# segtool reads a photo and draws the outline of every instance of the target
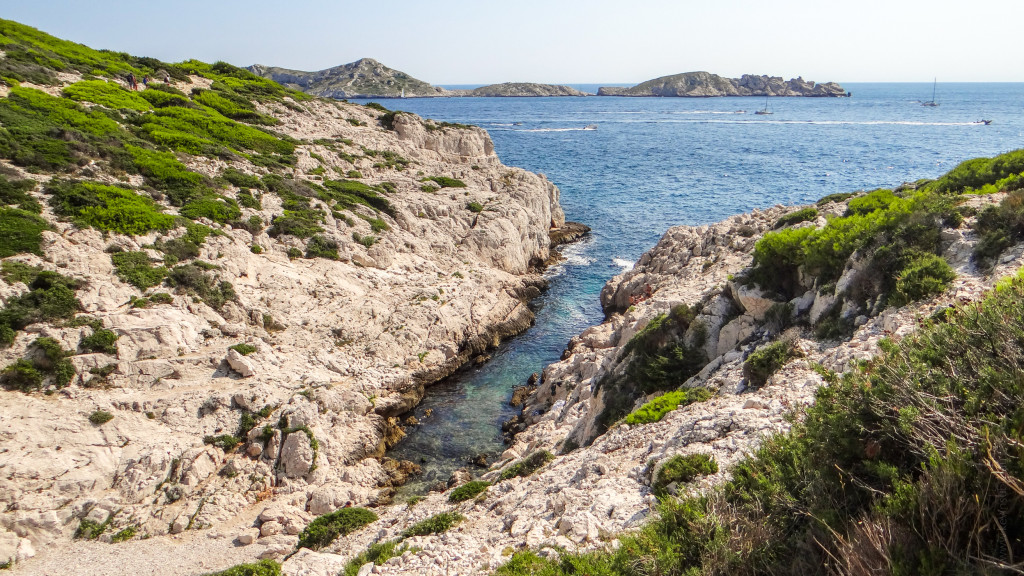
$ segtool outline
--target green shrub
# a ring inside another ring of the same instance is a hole
[[[475,498],[486,490],[492,483],[484,481],[470,481],[452,490],[449,496],[449,501],[455,503],[464,501]]]
[[[331,544],[337,537],[347,535],[377,520],[377,515],[371,511],[361,507],[351,507],[342,509],[318,517],[311,522],[299,535],[298,547],[318,550]]]
[[[554,455],[550,452],[545,450],[539,450],[521,459],[502,471],[499,477],[500,482],[506,480],[516,477],[525,477],[531,475],[549,462],[554,459]]]
[[[363,178],[363,177],[362,173],[357,170],[349,170],[346,174],[347,179],[348,178],[359,179]]]
[[[289,247],[286,253],[289,259],[292,260],[303,257],[303,253],[300,249],[293,247]]]
[[[961,163],[928,187],[945,194],[965,192],[970,189],[979,189],[1008,177],[1024,173],[1024,150],[1016,150],[990,158],[978,158],[966,161]]]
[[[181,152],[197,155],[218,156],[225,150],[251,151],[263,154],[293,154],[295,147],[293,141],[235,121],[210,108],[165,107],[141,117],[139,127],[141,134],[154,143]]]
[[[480,203],[471,201],[466,204],[466,208],[472,212],[476,213],[480,213],[484,210],[484,206]]]
[[[98,426],[102,425],[112,420],[115,416],[111,413],[103,410],[97,410],[90,414],[88,418],[91,423]]]
[[[430,517],[415,524],[406,529],[402,534],[403,538],[443,533],[464,520],[464,516],[456,512],[443,512]]]
[[[652,482],[652,488],[656,494],[664,494],[670,484],[690,482],[699,476],[713,474],[718,472],[717,462],[710,456],[706,454],[691,454],[689,455],[675,455],[659,467]]]
[[[32,196],[28,192],[36,188],[37,184],[34,180],[9,180],[4,176],[0,174],[0,205],[15,206],[25,211],[39,214],[42,208],[41,204]]]
[[[0,207],[0,258],[4,258],[21,253],[30,253],[38,255],[44,255],[41,247],[42,237],[42,232],[49,229],[49,224],[40,216],[21,209]]]
[[[155,230],[169,230],[175,226],[174,216],[162,213],[158,205],[148,198],[137,194],[129,189],[87,182],[50,181],[44,191],[51,196],[50,203],[57,214],[71,218],[77,224],[128,235],[140,235]]]
[[[111,540],[114,543],[118,543],[127,541],[132,539],[137,533],[137,528],[133,526],[130,526],[123,529],[112,535]]]
[[[245,173],[233,168],[227,168],[220,176],[233,185],[241,189],[254,189],[265,190],[266,186],[258,175]]]
[[[356,232],[353,232],[352,235],[353,240],[367,248],[371,247],[377,242],[377,238],[369,235],[363,236]]]
[[[100,329],[94,331],[91,335],[82,337],[79,344],[80,349],[90,352],[100,352],[112,355],[117,355],[117,347],[116,342],[119,337],[117,333],[106,329]]]
[[[432,176],[421,179],[421,182],[433,182],[437,184],[442,188],[447,188],[452,187],[459,188],[463,188],[467,187],[466,183],[460,180],[453,178],[441,176]]]
[[[812,207],[807,207],[787,214],[779,218],[775,223],[773,228],[777,229],[795,224],[813,220],[818,217],[818,210]]]
[[[111,515],[101,524],[87,518],[80,519],[80,523],[75,532],[74,537],[76,539],[95,540],[106,531],[111,521],[113,515]]]
[[[902,269],[897,277],[890,303],[899,306],[934,295],[943,293],[957,275],[943,258],[934,254],[927,253],[917,255]]]
[[[83,80],[65,87],[62,92],[64,96],[73,100],[90,102],[114,109],[132,110],[141,112],[152,110],[152,105],[138,94],[130,91],[116,83],[99,80]]]
[[[155,293],[150,295],[148,299],[155,304],[169,304],[173,303],[173,298],[170,294],[166,293]]]
[[[174,267],[167,276],[168,284],[203,300],[206,304],[215,309],[221,309],[225,303],[236,298],[233,287],[229,282],[223,281],[217,282],[208,274],[204,267],[196,263],[192,263]]]
[[[212,445],[222,449],[226,452],[231,452],[243,441],[239,438],[230,434],[224,434],[222,435],[210,435],[204,436],[203,441],[205,445]]]
[[[263,249],[260,245],[256,244],[254,244],[249,247],[252,254],[261,254],[265,251]]]
[[[204,196],[195,199],[184,205],[179,211],[181,215],[191,219],[206,218],[214,222],[222,224],[240,217],[241,212],[236,201],[232,199],[219,196]]]
[[[630,425],[651,423],[659,421],[668,413],[679,407],[708,400],[714,395],[711,391],[705,388],[688,388],[669,392],[648,402],[626,417],[625,422]]]
[[[262,208],[261,196],[253,195],[251,192],[244,190],[237,192],[236,197],[238,204],[244,207],[256,210],[261,210]]]
[[[261,560],[256,563],[244,564],[239,564],[222,571],[209,574],[205,576],[281,576],[281,565],[272,560]]]
[[[1017,190],[1010,193],[1002,200],[998,206],[990,206],[979,213],[974,227],[980,238],[973,255],[976,261],[982,264],[988,264],[1001,255],[1004,251],[1024,237],[1024,191]]]
[[[44,380],[44,375],[35,367],[33,363],[25,359],[19,359],[12,364],[4,368],[0,375],[0,381],[5,389],[12,390],[19,390],[23,392],[29,392],[37,390],[41,388]]]
[[[768,378],[784,365],[794,354],[794,347],[793,342],[786,340],[776,340],[775,342],[762,346],[749,355],[743,365],[743,374],[748,380],[751,386],[762,386],[767,382]]]
[[[818,206],[822,206],[829,203],[834,202],[842,202],[856,195],[856,192],[850,192],[846,193],[836,193],[825,196],[818,200],[816,204]]]
[[[155,151],[129,145],[125,147],[131,156],[134,168],[145,177],[146,182],[155,188],[167,194],[171,203],[177,206],[181,206],[191,200],[209,194],[208,180],[203,176],[187,169],[172,153]]]
[[[389,201],[379,194],[387,192],[382,185],[372,186],[361,182],[350,180],[324,180],[323,185],[323,190],[319,191],[318,197],[326,202],[334,201],[337,208],[352,208],[361,204],[372,208],[394,217],[396,213]]]
[[[155,108],[163,108],[171,106],[188,107],[194,107],[194,104],[182,92],[177,94],[155,89],[153,85],[150,88],[139,93],[138,96]]]
[[[230,346],[229,345],[229,349],[237,351],[240,355],[246,356],[253,353],[257,350],[255,346],[250,344],[244,343],[240,343]]]
[[[400,540],[392,540],[383,542],[373,543],[363,552],[348,561],[339,576],[357,576],[360,568],[367,563],[371,562],[376,565],[382,565],[388,560],[393,557],[400,556],[407,551],[414,552],[418,550],[400,542]]]
[[[848,202],[847,209],[847,215],[865,215],[880,210],[888,210],[892,205],[900,200],[891,190],[885,189],[879,189],[862,196],[853,199]]]
[[[307,243],[305,256],[308,258],[315,258],[319,257],[334,260],[339,260],[338,250],[339,246],[337,242],[322,235],[314,235]]]
[[[0,309],[0,345],[9,346],[14,341],[14,331],[21,330],[30,324],[70,319],[82,306],[75,296],[75,291],[79,286],[77,281],[53,272],[38,271],[28,284],[29,292],[21,295],[8,298],[4,309]]]
[[[110,255],[114,266],[116,275],[123,281],[143,290],[161,283],[168,273],[167,267],[155,267],[151,264],[148,254],[144,252],[119,252]]]

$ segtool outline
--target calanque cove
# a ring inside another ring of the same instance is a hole
[[[542,175],[503,165],[484,129],[304,94],[224,62],[173,64],[75,45],[6,19],[0,22],[0,403],[0,567],[15,574],[288,576],[394,574],[727,574],[1020,573],[1024,527],[1020,373],[1024,351],[1024,150],[964,162],[943,175],[889,189],[834,194],[808,206],[774,206],[703,226],[673,226],[631,269],[612,278],[600,293],[606,319],[569,340],[561,359],[514,394],[523,411],[505,425],[512,438],[504,452],[483,467],[469,466],[427,494],[395,498],[395,489],[418,472],[418,463],[393,459],[387,451],[413,426],[408,414],[436,382],[532,325],[530,303],[545,287],[544,269],[559,258],[556,246],[586,234],[586,227],[565,220],[557,186]],[[121,80],[128,74],[158,78],[142,91],[128,91]]]

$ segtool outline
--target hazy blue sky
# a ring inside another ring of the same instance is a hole
[[[239,65],[260,63],[310,71],[370,57],[433,84],[466,84],[517,81],[570,83],[635,82],[678,72],[705,70],[727,76],[755,73],[824,81],[987,81],[1024,81],[1024,50],[1019,29],[1024,21],[1024,0],[857,0],[837,2],[826,0],[678,0],[674,1],[548,0],[463,1],[363,0],[221,1],[5,0],[0,15],[77,42],[172,61],[195,58],[207,61],[223,60]]]

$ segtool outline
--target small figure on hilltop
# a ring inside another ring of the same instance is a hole
[[[134,73],[130,72],[127,77],[128,86],[130,90],[136,90],[137,86],[136,79]]]
[[[170,73],[165,73],[164,78],[164,83],[169,85],[170,83],[171,85],[171,78],[169,74]]]
[[[149,78],[148,75],[144,76],[142,81],[144,86],[144,89],[148,88],[148,86]]]

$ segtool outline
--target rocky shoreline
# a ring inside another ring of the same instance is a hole
[[[806,81],[799,77],[787,81],[780,77],[746,74],[739,78],[727,78],[707,72],[690,72],[656,78],[628,88],[622,87],[600,87],[597,96],[648,97],[713,97],[736,96],[797,97],[846,97],[852,95],[836,83],[830,82],[817,84],[812,81]]]

